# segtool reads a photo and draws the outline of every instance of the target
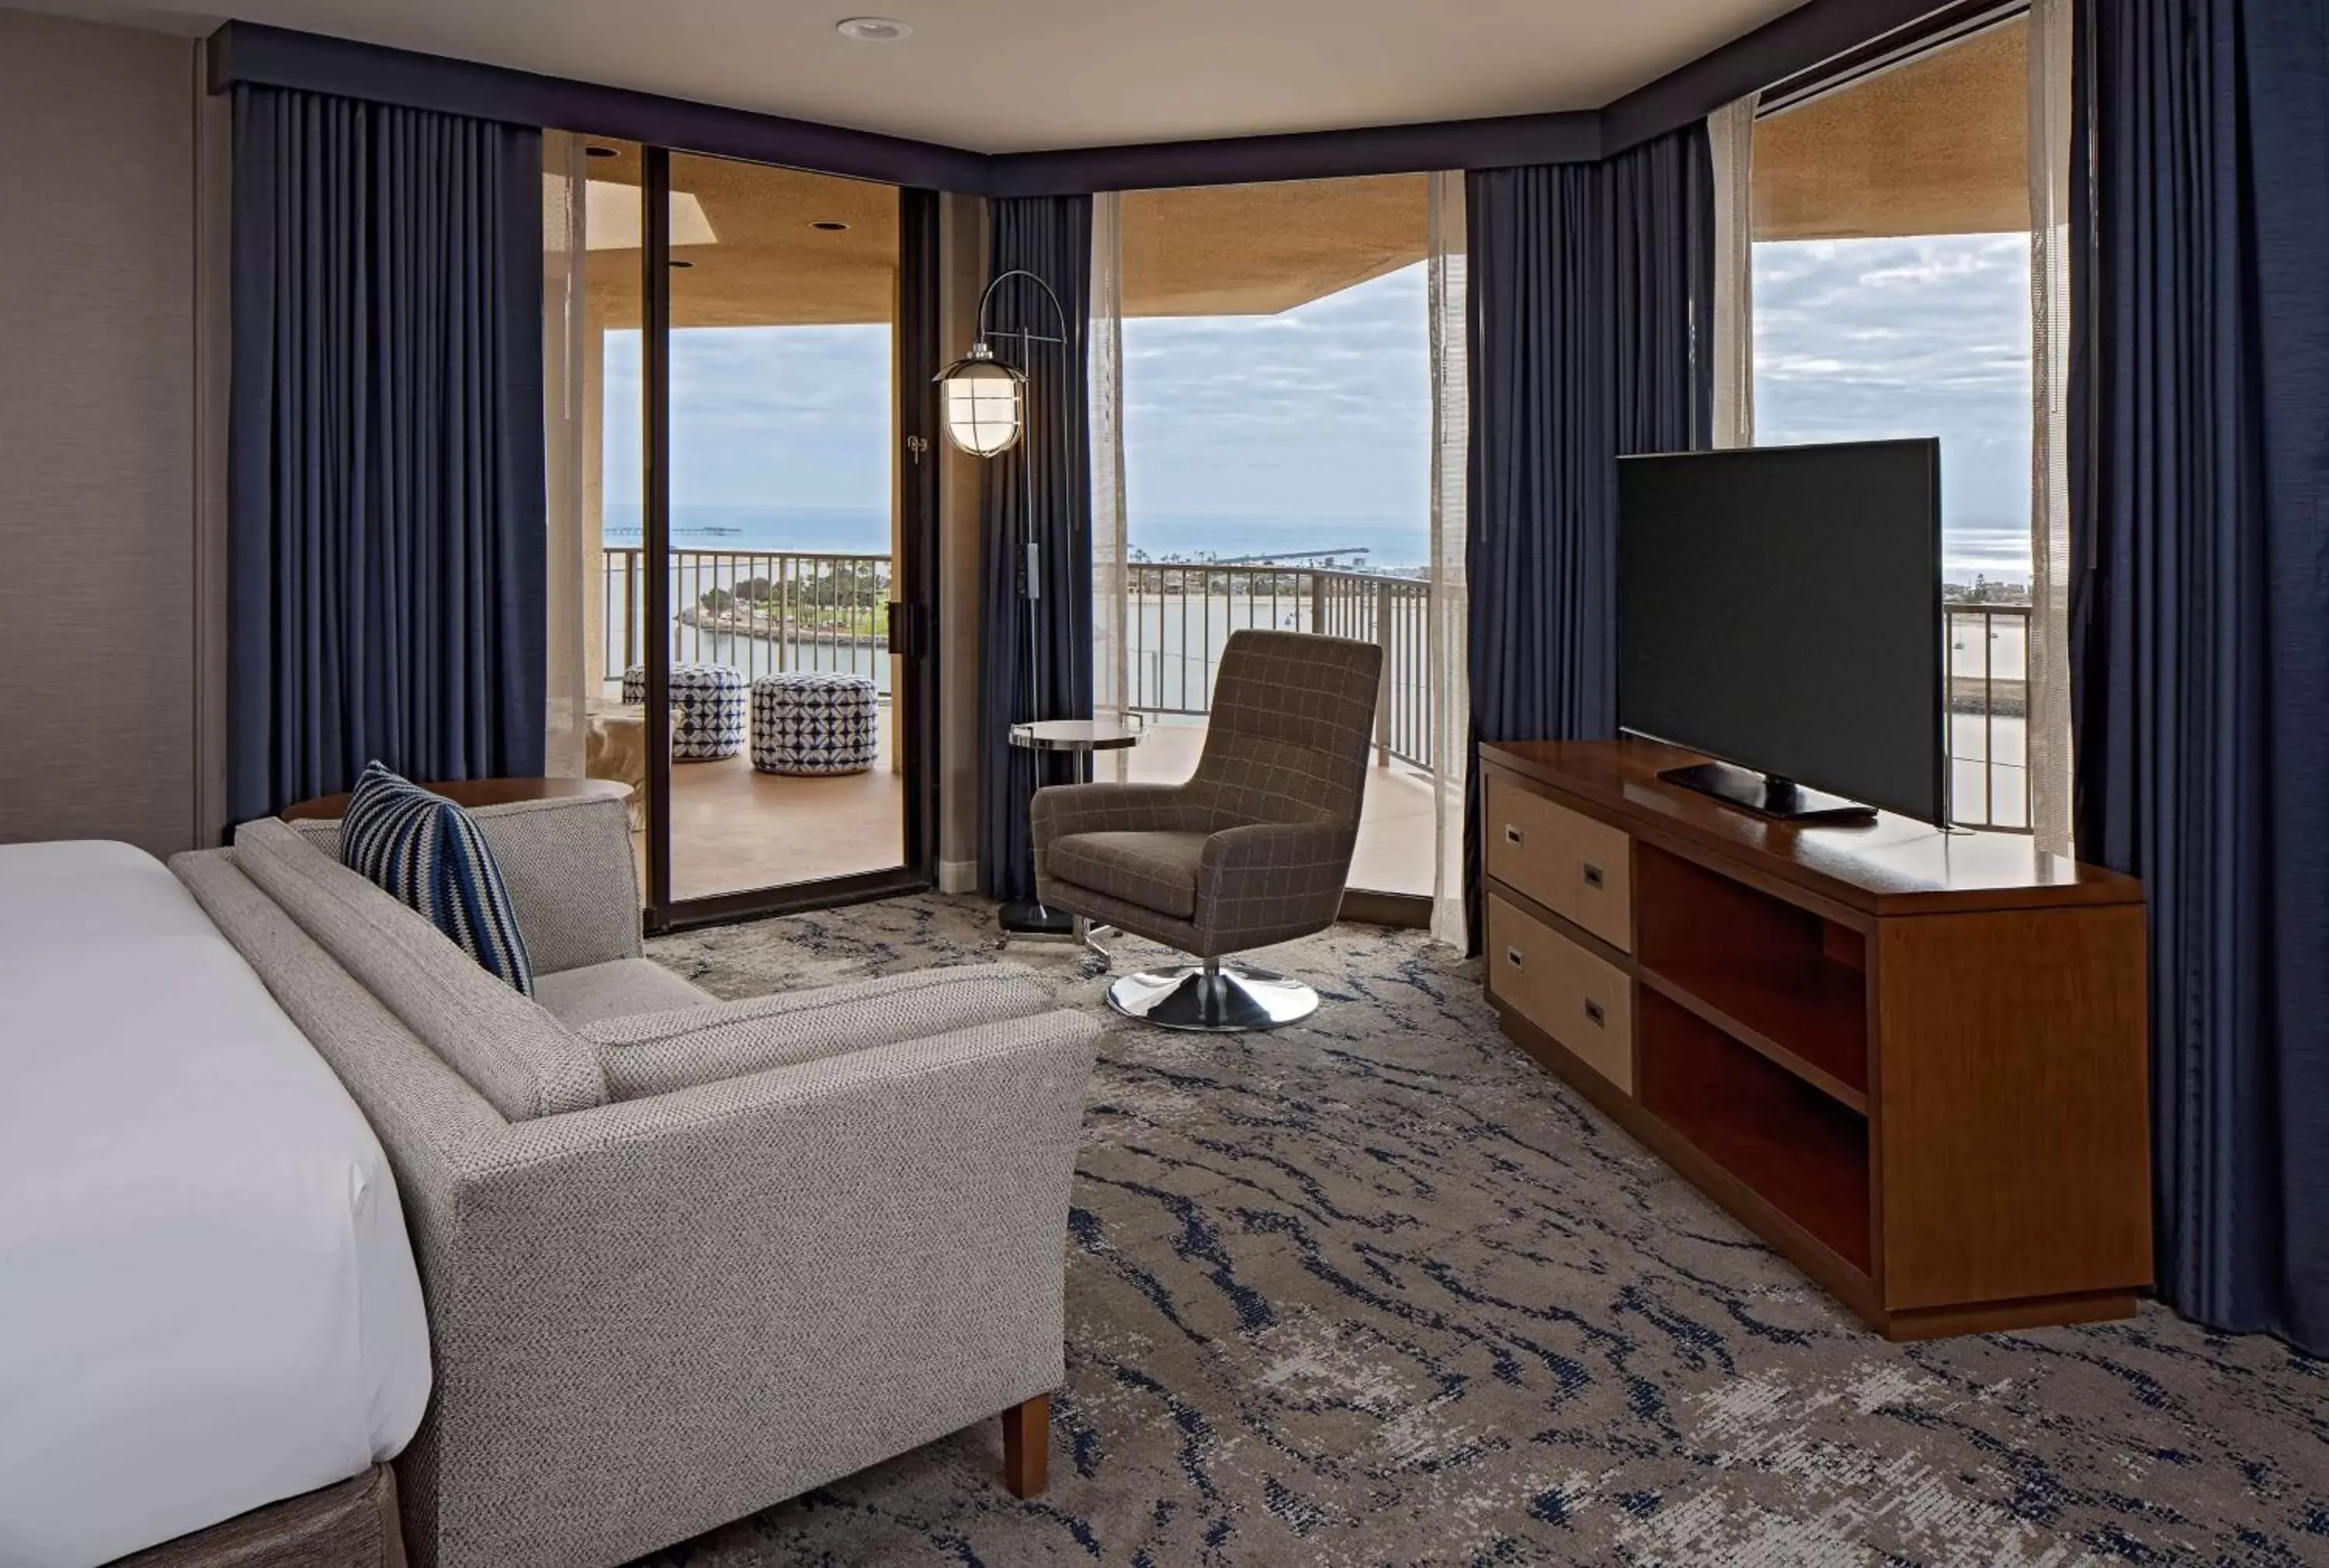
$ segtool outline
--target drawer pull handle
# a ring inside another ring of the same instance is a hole
[[[1507,962],[1516,970],[1523,967],[1523,953],[1515,947],[1507,947],[1505,954]]]
[[[1522,829],[1514,825],[1507,824],[1504,831],[1505,840],[1510,845],[1522,846],[1524,841],[1524,835]]]
[[[1598,1002],[1589,1000],[1584,1002],[1584,1011],[1588,1021],[1598,1028],[1606,1027],[1606,1015],[1604,1008]]]
[[[1600,890],[1605,885],[1605,872],[1599,865],[1585,861],[1581,867],[1583,880],[1588,887]]]

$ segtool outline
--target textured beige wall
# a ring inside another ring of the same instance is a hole
[[[0,676],[7,693],[0,732],[0,841],[65,837],[118,838],[165,853],[196,840],[200,687],[197,424],[197,44],[186,39],[0,10]]]

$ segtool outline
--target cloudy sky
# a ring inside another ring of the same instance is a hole
[[[1210,528],[1222,552],[1368,543],[1368,524],[1419,535],[1428,512],[1429,408],[1423,268],[1420,264],[1273,317],[1136,320],[1126,324],[1127,482],[1136,545],[1146,530],[1157,549],[1201,548]],[[2026,236],[1769,243],[1756,250],[1758,439],[1773,444],[1909,435],[1941,436],[1951,576],[2026,574],[2029,352]],[[888,331],[881,327],[691,330],[674,339],[675,505],[883,510],[889,494]],[[608,345],[608,495],[636,494],[637,334],[613,333]]]
[[[888,509],[891,333],[884,326],[691,329],[673,333],[673,497],[674,507],[711,505]],[[608,333],[605,371],[606,493],[610,497],[639,494],[640,333],[621,330]]]
[[[2028,576],[2031,349],[2027,235],[1771,243],[1756,248],[1756,435],[1766,445],[1935,434],[1942,438],[1945,532],[1952,575]]]

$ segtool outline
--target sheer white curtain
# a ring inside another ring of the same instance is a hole
[[[2033,0],[2029,24],[2032,352],[2032,607],[2026,651],[2028,685],[2027,753],[2031,824],[2039,848],[2060,855],[2071,853],[2071,737],[2068,643],[2070,558],[2067,427],[2070,292],[2072,0]]]
[[[1127,712],[1128,588],[1123,400],[1121,197],[1112,192],[1093,197],[1089,343],[1089,363],[1093,546],[1094,715],[1121,720]],[[1127,775],[1128,753],[1118,750],[1097,754],[1094,776],[1122,780]]]
[[[1431,463],[1431,588],[1429,626],[1432,749],[1435,765],[1435,872],[1431,929],[1436,939],[1462,949],[1467,941],[1464,900],[1464,828],[1469,739],[1467,531],[1468,399],[1465,181],[1460,172],[1430,175],[1428,285],[1432,402]]]
[[[1760,93],[1751,93],[1718,109],[1708,121],[1715,192],[1715,280],[1713,439],[1716,447],[1743,447],[1754,445],[1751,176],[1755,123]]]
[[[586,768],[588,728],[587,614],[589,610],[584,551],[585,452],[584,399],[587,246],[586,156],[580,137],[552,130],[543,134],[543,375],[546,472],[546,684],[545,773],[552,776],[581,775]]]

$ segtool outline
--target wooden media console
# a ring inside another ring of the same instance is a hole
[[[1510,1036],[1886,1336],[1906,1338],[2125,1317],[2151,1280],[2144,906],[2139,882],[2038,850],[2026,835],[1942,831],[1888,813],[1862,825],[1802,827],[1769,821],[1656,781],[1658,772],[1701,759],[1645,741],[1509,743],[1485,746],[1486,988]]]

